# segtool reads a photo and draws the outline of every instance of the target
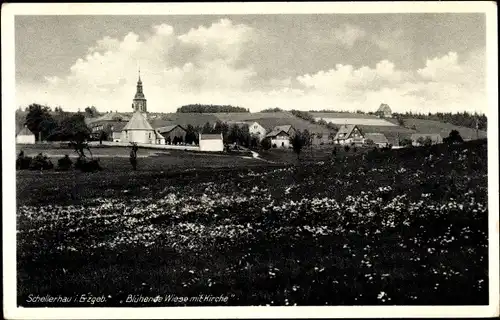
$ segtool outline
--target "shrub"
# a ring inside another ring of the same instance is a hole
[[[276,144],[272,144],[273,149],[274,148],[277,148],[277,145]]]
[[[69,157],[68,155],[64,155],[66,156],[58,160],[58,168],[56,168],[60,171],[66,171],[70,169],[72,165],[72,161]]]
[[[346,146],[345,144],[344,149],[347,153],[350,149],[351,148],[347,145]]]
[[[94,172],[102,170],[102,168],[99,163],[99,159],[93,159],[89,160],[89,159],[83,157],[79,157],[76,162],[75,165],[75,169],[77,169],[83,172]]]
[[[261,146],[263,150],[269,150],[271,147],[271,143],[269,139],[267,138],[266,138],[261,141]]]
[[[30,161],[29,169],[34,170],[48,170],[53,169],[53,165],[51,161],[46,157],[48,156],[44,156],[40,153]]]

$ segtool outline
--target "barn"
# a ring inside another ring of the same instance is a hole
[[[389,143],[389,142],[387,138],[384,134],[380,133],[367,133],[364,135],[365,143],[367,143],[368,145],[369,141],[370,141],[374,143],[377,147],[382,147],[380,148],[387,147]]]
[[[34,134],[25,126],[16,136],[16,143],[19,144],[35,144],[36,138]]]
[[[166,145],[167,144],[174,144],[178,143],[185,142],[186,135],[186,131],[182,126],[175,124],[174,125],[170,125],[158,128],[157,129],[158,132],[164,137]]]
[[[223,138],[222,133],[218,134],[199,134],[199,145],[200,151],[216,152],[225,150],[224,149]]]
[[[271,145],[272,147],[281,148],[289,148],[290,146],[290,135],[286,132],[283,130],[274,130],[272,131],[266,135],[266,139],[270,139]]]

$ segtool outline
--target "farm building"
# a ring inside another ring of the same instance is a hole
[[[165,144],[165,140],[163,136],[157,131],[153,129],[153,128],[146,119],[142,112],[136,111],[130,120],[123,128],[121,136],[121,142],[132,142],[150,144]]]
[[[16,143],[19,144],[35,144],[36,138],[34,134],[25,126],[16,136]]]
[[[364,142],[364,136],[360,129],[355,125],[344,125],[339,128],[339,130],[337,133],[334,138],[334,143],[341,144],[353,144],[351,143],[359,144],[363,144]]]
[[[224,150],[223,139],[222,133],[218,134],[199,134],[199,145],[200,151],[210,151],[215,152]]]
[[[296,131],[293,127],[292,125],[278,125],[280,126],[275,126],[272,131],[283,131],[286,133],[291,137],[296,133]]]
[[[182,126],[173,124],[175,125],[164,126],[164,127],[157,128],[157,131],[164,137],[166,145],[167,144],[173,144],[176,142],[184,142],[186,137],[186,131]]]
[[[412,134],[411,137],[412,145],[415,146],[419,146],[424,145],[426,142],[430,140],[431,145],[432,144],[439,144],[443,142],[442,136],[439,134]]]
[[[266,135],[266,139],[270,139],[271,145],[271,146],[279,148],[289,148],[290,146],[290,135],[286,132],[283,130],[274,130],[272,131]]]
[[[259,141],[261,141],[265,138],[267,130],[260,124],[259,123],[254,121],[255,122],[248,122],[249,126],[249,131],[251,135],[257,137]]]
[[[231,126],[235,124],[242,127],[242,126],[247,125],[248,125],[250,135],[255,137],[259,140],[257,141],[262,141],[265,137],[268,130],[263,126],[257,122],[255,121],[225,121],[225,123],[229,126]]]
[[[392,116],[392,111],[389,105],[382,103],[378,109],[375,114],[383,118],[391,118]]]
[[[384,147],[388,146],[389,142],[387,138],[384,134],[380,133],[367,133],[364,135],[365,143],[369,143],[369,141],[373,142],[377,147]]]
[[[127,123],[122,122],[118,122],[110,125],[109,128],[110,135],[109,136],[110,140],[114,142],[120,142],[121,140],[121,136],[123,129],[126,124]]]

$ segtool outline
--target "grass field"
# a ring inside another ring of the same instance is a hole
[[[103,297],[104,302],[98,304],[67,302],[60,305],[85,307],[108,306],[126,307],[152,304],[131,304],[125,302],[129,294],[147,296],[172,294],[189,297],[204,294],[229,296],[229,300],[219,305],[467,305],[488,303],[487,236],[487,154],[485,141],[474,141],[459,146],[447,147],[413,148],[341,157],[331,161],[326,158],[327,150],[305,166],[285,166],[262,162],[253,167],[233,159],[223,167],[220,160],[189,156],[180,160],[168,170],[161,170],[170,155],[145,158],[142,166],[150,168],[130,173],[125,159],[118,158],[104,165],[107,171],[92,174],[19,171],[17,175],[17,194],[18,304],[28,308],[43,305],[27,302],[29,294]],[[179,305],[201,305],[196,302],[184,302]],[[163,302],[154,306],[179,304]]]

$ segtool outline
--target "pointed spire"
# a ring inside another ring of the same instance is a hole
[[[140,72],[140,68],[139,66],[138,73],[138,81],[139,83],[143,81],[141,81]]]

